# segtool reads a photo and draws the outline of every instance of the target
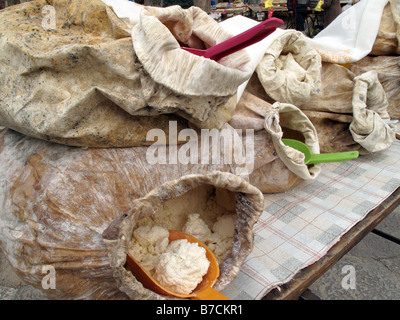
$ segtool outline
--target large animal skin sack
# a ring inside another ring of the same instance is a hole
[[[381,22],[379,28],[378,34],[376,38],[372,49],[369,55],[377,55],[375,56],[400,54],[400,0],[389,0],[388,4],[385,7],[382,16]]]
[[[352,72],[357,75],[360,75],[366,72],[373,70],[377,72],[379,81],[382,85],[387,97],[389,105],[387,110],[392,120],[400,120],[400,56],[380,56],[374,57],[368,56],[357,62],[350,64],[348,68]]]
[[[190,214],[198,214],[211,228],[221,216],[229,215],[235,219],[234,235],[222,252],[219,243],[213,243],[213,249],[220,257],[221,273],[215,288],[222,289],[234,278],[252,247],[252,229],[263,209],[263,197],[260,191],[242,178],[229,172],[230,165],[150,164],[146,157],[147,147],[125,148],[77,148],[56,144],[25,136],[11,130],[2,129],[0,136],[0,247],[18,276],[25,282],[40,290],[48,299],[126,299],[163,298],[143,287],[128,271],[122,270],[131,233],[137,222],[152,221],[158,225],[170,221],[173,228],[181,230]],[[50,267],[55,269],[56,291],[41,285]]]
[[[253,68],[249,57],[244,50],[224,58],[218,62],[198,56],[181,49],[181,45],[190,47],[203,48],[217,44],[232,36],[197,6],[185,10],[177,6],[162,8],[140,6],[138,13],[139,18],[133,25],[128,19],[120,19],[111,8],[99,0],[35,0],[0,10],[0,85],[2,89],[0,100],[0,125],[33,137],[74,146],[97,147],[119,147],[143,145],[148,129],[156,127],[168,130],[168,120],[178,120],[181,128],[187,127],[186,119],[204,128],[220,128],[229,120],[237,102],[235,96],[238,87],[250,77]]]

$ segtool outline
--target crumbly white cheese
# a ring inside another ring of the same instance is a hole
[[[182,231],[195,237],[205,244],[213,252],[216,257],[218,262],[221,263],[230,251],[233,241],[236,219],[236,215],[230,215],[228,214],[220,216],[213,225],[211,229],[205,223],[197,212],[189,215],[187,221],[182,230]]]
[[[140,225],[133,233],[133,237],[129,247],[130,252],[137,261],[159,282],[164,286],[174,292],[185,294],[191,293],[201,281],[203,276],[208,271],[209,262],[205,254],[205,249],[195,244],[187,242],[187,240],[177,240],[170,243],[168,239],[169,233],[167,228],[162,227],[155,225]],[[233,238],[235,229],[236,215],[232,214],[226,214],[218,217],[216,221],[209,227],[198,213],[188,214],[188,217],[181,231],[193,236],[205,244],[215,255],[219,264],[223,261],[232,248]]]
[[[129,250],[131,254],[150,274],[152,274],[157,264],[159,259],[159,255],[165,251],[169,243],[169,234],[168,230],[162,227],[156,226],[142,226],[134,230],[132,240],[130,244]]]
[[[202,280],[203,276],[207,273],[210,263],[206,256],[206,251],[196,243],[191,243],[184,239],[180,239],[171,242],[164,253],[160,256],[159,261],[155,270],[154,277],[158,282],[166,288],[176,293],[185,294],[190,294]]]
[[[233,238],[234,234],[236,220],[234,215],[224,215],[220,217],[219,217],[212,227],[212,230],[214,233],[218,233],[221,238]]]
[[[196,213],[193,213],[188,215],[187,221],[182,230],[182,232],[186,233],[194,237],[204,243],[205,243],[207,239],[209,239],[211,235],[211,231],[205,222],[200,218],[200,214]]]
[[[141,226],[134,230],[132,239],[130,243],[129,252],[160,284],[171,291],[182,294],[188,294],[192,292],[202,280],[203,277],[207,272],[210,263],[206,256],[206,251],[196,243],[189,243],[186,239],[173,241],[169,244],[169,233],[167,229],[159,226]]]

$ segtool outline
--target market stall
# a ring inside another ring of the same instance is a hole
[[[210,14],[215,20],[220,22],[221,21],[237,15],[249,16],[250,14],[250,10],[248,6],[241,1],[236,1],[232,3],[228,2],[219,2],[216,6],[211,8],[211,10]]]
[[[285,28],[290,29],[295,29],[295,21],[294,14],[289,12],[287,6],[287,0],[275,0],[271,2],[273,6],[266,8],[263,2],[258,5],[247,5],[250,11],[250,17],[258,21],[262,21],[268,18],[268,15],[281,18],[285,21]],[[308,35],[313,36],[321,30],[323,29],[323,24],[324,10],[319,11],[315,9],[318,3],[319,2],[314,0],[310,2],[310,10],[308,10],[307,17],[305,21],[306,26],[305,28]],[[340,5],[343,7],[352,1],[342,0]]]
[[[249,6],[216,7],[234,16],[219,23],[199,8],[141,6],[128,1],[96,0],[35,0],[0,11],[3,23],[0,27],[0,84],[3,88],[0,105],[0,248],[21,280],[40,290],[50,299],[172,299],[168,292],[157,292],[143,283],[128,262],[128,256],[137,259],[158,279],[169,285],[192,290],[203,281],[207,264],[201,249],[185,244],[172,245],[168,230],[187,232],[207,245],[218,262],[219,273],[212,287],[229,299],[295,298],[400,203],[400,143],[397,134],[400,37],[399,0],[364,0],[352,8],[370,16],[356,22],[369,24],[368,37],[361,42],[351,29],[338,21],[312,40],[296,30],[280,28],[282,21],[268,18],[263,24],[245,16],[252,11]],[[42,267],[53,266],[57,274],[57,290],[44,289]],[[164,264],[180,253],[180,258],[201,261],[202,272],[189,266]],[[265,35],[252,44],[233,51],[241,35],[250,33]],[[58,13],[46,16],[48,24],[43,24],[43,6],[50,6]],[[229,53],[222,56],[209,54],[222,46]],[[352,158],[325,158],[332,154],[352,154]],[[305,144],[307,152],[288,142],[294,140]],[[171,276],[188,275],[177,286]],[[346,32],[351,32],[344,43],[334,44]],[[276,1],[276,13],[286,8]],[[368,56],[373,51],[378,57]]]

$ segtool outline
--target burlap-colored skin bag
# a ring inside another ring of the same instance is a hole
[[[380,83],[376,71],[370,71],[357,76],[343,66],[323,62],[322,75],[322,88],[320,93],[305,103],[298,106],[303,111],[316,127],[320,144],[321,153],[357,150],[362,154],[381,151],[389,148],[395,138],[395,132],[388,122],[390,118],[387,110],[389,105],[384,89]]]
[[[252,247],[252,229],[263,209],[263,197],[260,191],[240,177],[229,173],[230,165],[185,165],[181,164],[151,165],[146,158],[147,147],[124,148],[84,149],[60,145],[25,136],[11,130],[3,129],[0,134],[0,246],[12,267],[23,281],[41,290],[49,299],[92,299],[157,298],[154,294],[143,289],[133,277],[123,278],[120,267],[123,263],[121,253],[130,237],[126,230],[132,230],[138,218],[157,213],[156,209],[166,205],[173,208],[181,207],[180,218],[201,209],[214,219],[225,211],[237,215],[235,236],[232,246],[232,251],[221,264],[221,273],[217,288],[225,287],[235,276]],[[221,207],[214,217],[204,206],[208,198],[217,197],[223,190],[229,193],[235,201],[221,201],[231,207]],[[42,289],[43,269],[47,265],[55,268],[57,290],[46,290]],[[126,217],[117,239],[110,237],[111,224],[122,217]],[[178,198],[193,189],[190,200]],[[109,241],[106,246],[102,236],[105,230]],[[202,187],[209,187],[206,191],[198,192]]]
[[[387,110],[392,120],[400,120],[400,56],[378,56],[376,57],[368,56],[359,61],[349,65],[349,70],[357,76],[369,71],[377,71],[379,81],[382,85],[389,103]]]
[[[0,125],[7,127],[33,137],[74,146],[95,147],[121,147],[146,145],[146,133],[151,128],[157,127],[168,132],[168,120],[177,120],[181,128],[187,127],[186,119],[202,127],[220,127],[229,120],[236,104],[235,96],[238,86],[250,77],[252,68],[250,59],[245,51],[240,51],[217,62],[197,56],[181,49],[181,45],[200,48],[214,45],[232,37],[201,9],[194,7],[184,10],[178,6],[165,8],[143,7],[138,22],[133,26],[125,19],[119,19],[112,9],[99,0],[37,0],[0,10],[0,85],[2,89],[0,100]]]
[[[103,233],[104,241],[109,251],[110,261],[114,276],[121,291],[125,292],[131,299],[159,299],[166,298],[143,287],[141,283],[137,281],[133,274],[125,268],[126,256],[130,240],[138,219],[157,214],[157,210],[170,200],[184,196],[189,191],[205,185],[228,191],[234,199],[233,212],[237,214],[234,239],[230,253],[220,265],[220,275],[216,283],[213,287],[217,290],[223,290],[237,275],[243,262],[252,249],[253,241],[253,234],[252,229],[263,209],[263,196],[259,190],[237,176],[228,173],[214,172],[207,174],[188,175],[166,183],[159,188],[151,192],[144,197],[134,201],[132,210],[127,214],[113,222]],[[173,229],[177,230],[187,216],[187,212],[180,212],[181,219],[175,219],[176,227]],[[182,199],[182,203],[192,207],[193,211],[196,206],[195,200],[188,204],[186,199]],[[176,211],[179,207],[174,201]]]
[[[319,145],[317,133],[313,124],[301,110],[292,105],[278,102],[271,104],[246,91],[245,91],[237,107],[230,123],[233,128],[242,130],[249,129],[254,129],[254,139],[255,143],[254,152],[254,169],[249,176],[249,181],[264,193],[275,193],[287,191],[304,180],[313,180],[320,174],[320,165],[315,165],[308,166],[304,164],[304,154],[283,144],[282,138],[293,138],[305,142],[311,149],[313,153],[319,153]]]

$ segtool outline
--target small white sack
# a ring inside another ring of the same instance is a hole
[[[321,172],[321,168],[319,164],[315,164],[311,166],[307,166],[304,162],[305,157],[302,152],[284,144],[282,140],[283,136],[283,131],[280,123],[285,123],[286,129],[297,130],[302,133],[305,140],[304,143],[309,146],[312,154],[319,154],[320,152],[319,142],[316,130],[308,118],[300,109],[293,105],[285,103],[275,102],[272,111],[266,115],[264,125],[265,130],[270,134],[277,153],[282,161],[288,168],[291,171],[304,180],[314,180],[319,174]],[[282,117],[284,121],[280,121]]]
[[[310,44],[320,53],[323,61],[334,63],[344,64],[358,61],[368,55],[371,51],[378,33],[383,11],[389,0],[362,0],[338,16],[331,24],[312,39],[309,39]]]

